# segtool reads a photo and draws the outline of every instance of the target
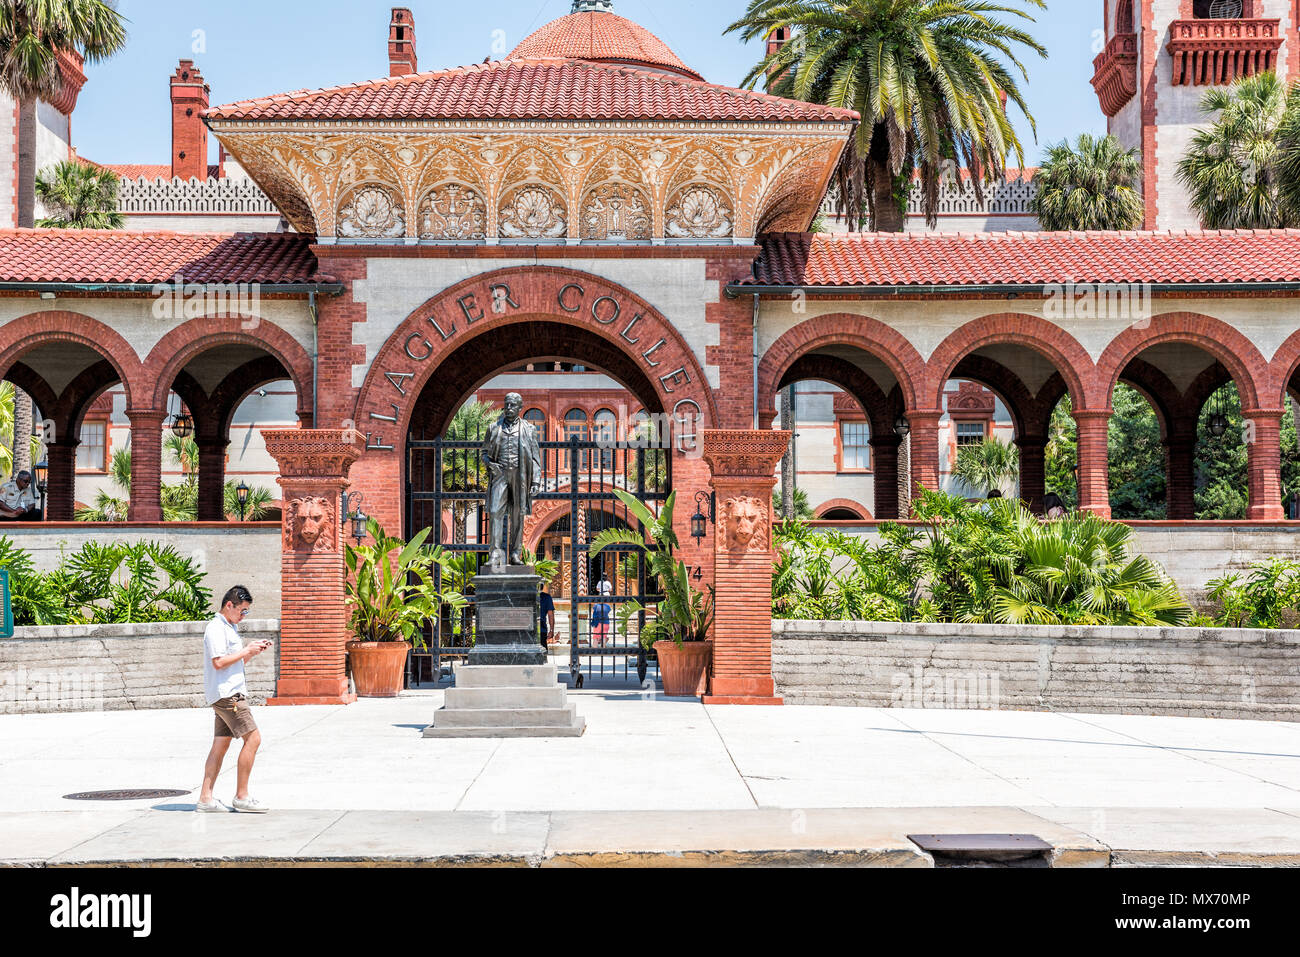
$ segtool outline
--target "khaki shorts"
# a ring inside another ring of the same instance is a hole
[[[240,694],[222,699],[213,704],[215,715],[214,737],[241,738],[258,730],[245,695]]]

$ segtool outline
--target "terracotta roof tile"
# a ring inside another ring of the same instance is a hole
[[[1084,232],[917,234],[773,234],[760,239],[762,252],[746,285],[806,286],[1025,285],[1064,283],[1251,283],[1300,281],[1300,230],[1252,231]]]
[[[775,121],[856,121],[856,113],[639,69],[560,59],[517,59],[377,80],[324,90],[304,90],[217,107],[204,113],[209,120],[500,119],[660,120]]]
[[[0,229],[0,283],[151,284],[169,282],[179,275],[188,283],[306,283],[334,281],[318,274],[318,263],[310,248],[313,238],[291,233],[258,233],[220,234],[100,230]]]
[[[641,64],[682,73],[697,79],[704,79],[696,71],[692,70],[659,38],[633,21],[609,12],[578,12],[555,20],[538,29],[517,46],[507,59],[546,58],[578,59],[603,62],[614,61]]]

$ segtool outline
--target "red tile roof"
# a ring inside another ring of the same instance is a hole
[[[217,107],[204,113],[209,120],[500,119],[600,119],[758,121],[850,121],[859,118],[856,113],[639,69],[560,59],[517,59],[377,80],[324,90],[304,90]]]
[[[623,17],[607,12],[579,12],[557,19],[538,29],[517,46],[507,59],[554,58],[637,64],[669,70],[702,80],[702,76],[685,65],[663,41],[641,26]]]
[[[330,277],[318,275],[318,263],[310,248],[313,238],[291,233],[219,234],[101,230],[0,229],[0,283],[163,284],[181,275],[186,283],[304,283],[333,282]]]
[[[755,264],[754,278],[742,284],[775,286],[1028,285],[1063,283],[1255,283],[1300,281],[1300,230],[1240,231],[978,233],[940,234],[774,234],[761,238],[762,254]]]

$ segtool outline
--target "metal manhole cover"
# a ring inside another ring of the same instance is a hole
[[[190,791],[171,789],[131,789],[129,790],[113,790],[80,792],[64,795],[64,799],[78,801],[109,801],[152,800],[190,795]]]

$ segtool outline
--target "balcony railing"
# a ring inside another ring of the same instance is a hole
[[[1172,21],[1167,49],[1172,57],[1172,85],[1227,85],[1239,79],[1275,69],[1279,50],[1283,42],[1279,19],[1193,19]]]
[[[1137,89],[1137,69],[1138,61],[1136,33],[1122,33],[1114,35],[1094,61],[1094,75],[1092,82],[1105,115],[1112,117],[1135,96]]]

